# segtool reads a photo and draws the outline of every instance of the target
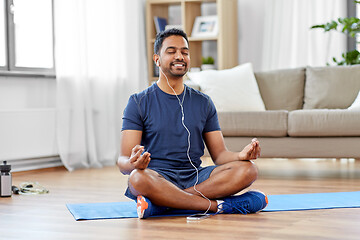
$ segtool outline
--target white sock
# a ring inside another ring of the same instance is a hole
[[[216,200],[217,202],[217,206],[218,208],[217,213],[221,212],[222,210],[222,203],[225,201],[221,200]]]

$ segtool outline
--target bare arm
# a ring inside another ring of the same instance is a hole
[[[144,147],[140,146],[142,134],[142,131],[134,130],[122,130],[121,152],[117,162],[118,167],[123,174],[129,174],[135,169],[145,169],[148,165],[150,161],[150,153],[146,152],[144,154]]]
[[[250,143],[246,146],[244,148],[241,152],[232,152],[228,150],[225,145],[223,136],[221,131],[211,131],[213,132],[208,132],[204,134],[204,141],[215,164],[219,165],[227,163],[232,161],[251,160],[258,158],[260,155],[261,149],[259,144],[259,140],[255,139]]]

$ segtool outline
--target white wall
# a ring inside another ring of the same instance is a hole
[[[5,110],[23,109],[36,108],[54,108],[56,105],[56,80],[53,78],[27,77],[0,76],[0,111]]]
[[[56,80],[52,78],[26,77],[0,76],[0,161],[7,160],[11,162],[14,168],[14,162],[19,163],[18,159],[26,159],[39,158],[57,155],[58,153],[56,144],[55,125],[56,85]],[[32,169],[32,165],[25,168],[21,168],[21,170]],[[55,165],[59,165],[58,159]],[[44,166],[54,166],[52,164]]]

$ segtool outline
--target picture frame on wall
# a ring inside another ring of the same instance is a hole
[[[218,16],[216,15],[212,15],[210,16],[197,16],[194,23],[191,35],[191,37],[216,37],[218,34]]]

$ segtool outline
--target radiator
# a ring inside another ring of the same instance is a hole
[[[61,166],[62,164],[58,155],[55,124],[56,122],[55,108],[46,108],[44,109],[32,109],[10,110],[0,110],[0,162],[5,160],[12,165],[12,171],[19,171],[43,168],[48,167]]]

